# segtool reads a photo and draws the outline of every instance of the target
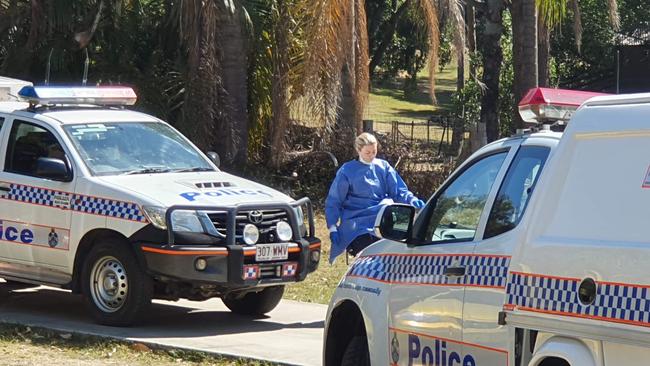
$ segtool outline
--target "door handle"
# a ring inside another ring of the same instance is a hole
[[[11,188],[9,187],[4,186],[0,186],[0,191],[9,192],[11,191]]]
[[[453,267],[449,266],[451,267],[446,267],[444,271],[444,275],[449,277],[456,276],[464,276],[466,272],[466,268],[464,267]]]

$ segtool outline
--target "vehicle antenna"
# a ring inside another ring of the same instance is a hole
[[[51,58],[53,53],[53,49],[52,47],[49,53],[46,69],[46,74],[44,83],[46,86],[49,85],[50,74]]]
[[[84,64],[84,72],[82,82],[82,86],[86,86],[88,73],[89,63],[89,56],[87,48],[84,49],[86,57]]]

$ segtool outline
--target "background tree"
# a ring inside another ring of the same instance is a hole
[[[352,156],[353,152],[349,142],[352,135],[361,131],[361,119],[366,102],[369,80],[368,32],[366,10],[363,0],[346,1],[342,0],[320,0],[311,2],[310,21],[306,29],[306,56],[304,68],[304,89],[309,95],[309,107],[314,115],[321,116],[326,127],[337,132],[336,140],[342,142],[343,155]],[[439,37],[437,10],[431,1],[419,0],[414,4],[419,8],[428,34],[429,64],[431,76],[435,74]],[[432,91],[435,83],[434,78],[430,77]]]
[[[247,159],[248,125],[247,107],[248,103],[247,81],[248,63],[248,41],[244,23],[248,18],[247,10],[238,3],[225,0],[188,0],[177,3],[177,7],[172,14],[178,14],[177,27],[186,50],[186,89],[182,117],[176,126],[202,149],[215,149],[221,156],[227,165],[245,164]]]

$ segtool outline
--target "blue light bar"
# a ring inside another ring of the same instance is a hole
[[[123,106],[136,104],[137,96],[131,87],[75,87],[25,86],[19,91],[18,95],[21,100],[34,104],[43,105],[76,105],[81,104],[104,105],[119,105]]]

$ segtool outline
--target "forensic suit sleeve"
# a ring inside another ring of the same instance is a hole
[[[341,167],[337,172],[335,178],[330,187],[328,195],[325,202],[325,211],[326,221],[328,229],[337,224],[342,215],[343,209],[343,203],[347,196],[349,189],[349,182]]]
[[[409,191],[406,184],[398,173],[389,163],[385,162],[386,168],[385,167],[386,175],[387,193],[388,197],[393,199],[395,203],[411,204],[418,199],[413,193]]]

